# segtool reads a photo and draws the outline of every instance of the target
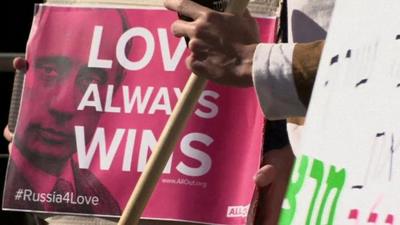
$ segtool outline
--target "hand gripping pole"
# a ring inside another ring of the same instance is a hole
[[[194,107],[206,85],[207,80],[192,73],[187,82],[181,96],[178,101],[162,132],[154,150],[147,164],[134,189],[119,221],[118,225],[137,225],[141,215],[155,187],[170,156],[183,129],[186,125],[188,118],[192,114]],[[234,14],[241,15],[247,7],[248,0],[230,0],[225,11]]]

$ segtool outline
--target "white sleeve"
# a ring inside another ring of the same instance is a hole
[[[299,99],[294,82],[292,71],[292,60],[294,45],[296,44],[268,44],[262,43],[257,46],[253,59],[253,68],[252,66],[253,81],[260,104],[266,117],[270,120],[275,120],[284,119],[291,116],[305,116],[306,109]]]

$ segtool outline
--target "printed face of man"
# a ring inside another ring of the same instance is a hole
[[[102,113],[96,111],[94,107],[87,107],[82,111],[76,110],[89,84],[97,84],[103,105],[106,94],[107,85],[115,82],[117,76],[121,76],[122,71],[116,60],[115,51],[115,46],[122,32],[121,17],[117,11],[105,9],[100,11],[77,9],[73,12],[66,12],[72,9],[54,8],[50,11],[43,7],[38,13],[42,13],[41,19],[36,19],[29,42],[28,57],[29,69],[26,77],[22,108],[20,112],[15,142],[23,154],[32,157],[37,156],[55,160],[66,161],[76,152],[75,135],[74,126],[84,126],[86,143],[90,141]],[[113,60],[112,69],[94,68],[88,68],[89,54],[92,40],[93,32],[96,25],[103,26],[103,33],[98,58]]]

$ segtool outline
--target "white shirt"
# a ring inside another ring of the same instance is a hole
[[[334,4],[334,0],[298,0],[294,1],[288,0],[288,30],[290,43],[282,44],[268,44],[262,43],[257,46],[253,59],[253,82],[256,89],[259,101],[265,115],[268,119],[273,120],[284,119],[288,117],[305,116],[306,110],[304,106],[299,99],[294,82],[292,71],[292,59],[295,42],[303,42],[319,40],[325,38]]]

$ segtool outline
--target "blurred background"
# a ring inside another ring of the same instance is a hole
[[[34,8],[34,3],[40,3],[43,1],[35,0],[16,0],[14,1],[5,1],[1,3],[0,11],[0,27],[1,31],[0,40],[0,61],[6,55],[10,53],[24,53],[26,44],[30,29],[33,16]],[[1,107],[0,114],[0,129],[2,135],[4,127],[7,125],[8,114],[14,77],[14,73],[0,68],[0,86],[1,94],[0,103]],[[8,156],[8,143],[1,134],[0,141],[0,172],[1,198],[3,188]],[[8,212],[0,211],[0,223],[10,225],[21,225],[26,224],[24,220],[24,215],[21,213]]]

